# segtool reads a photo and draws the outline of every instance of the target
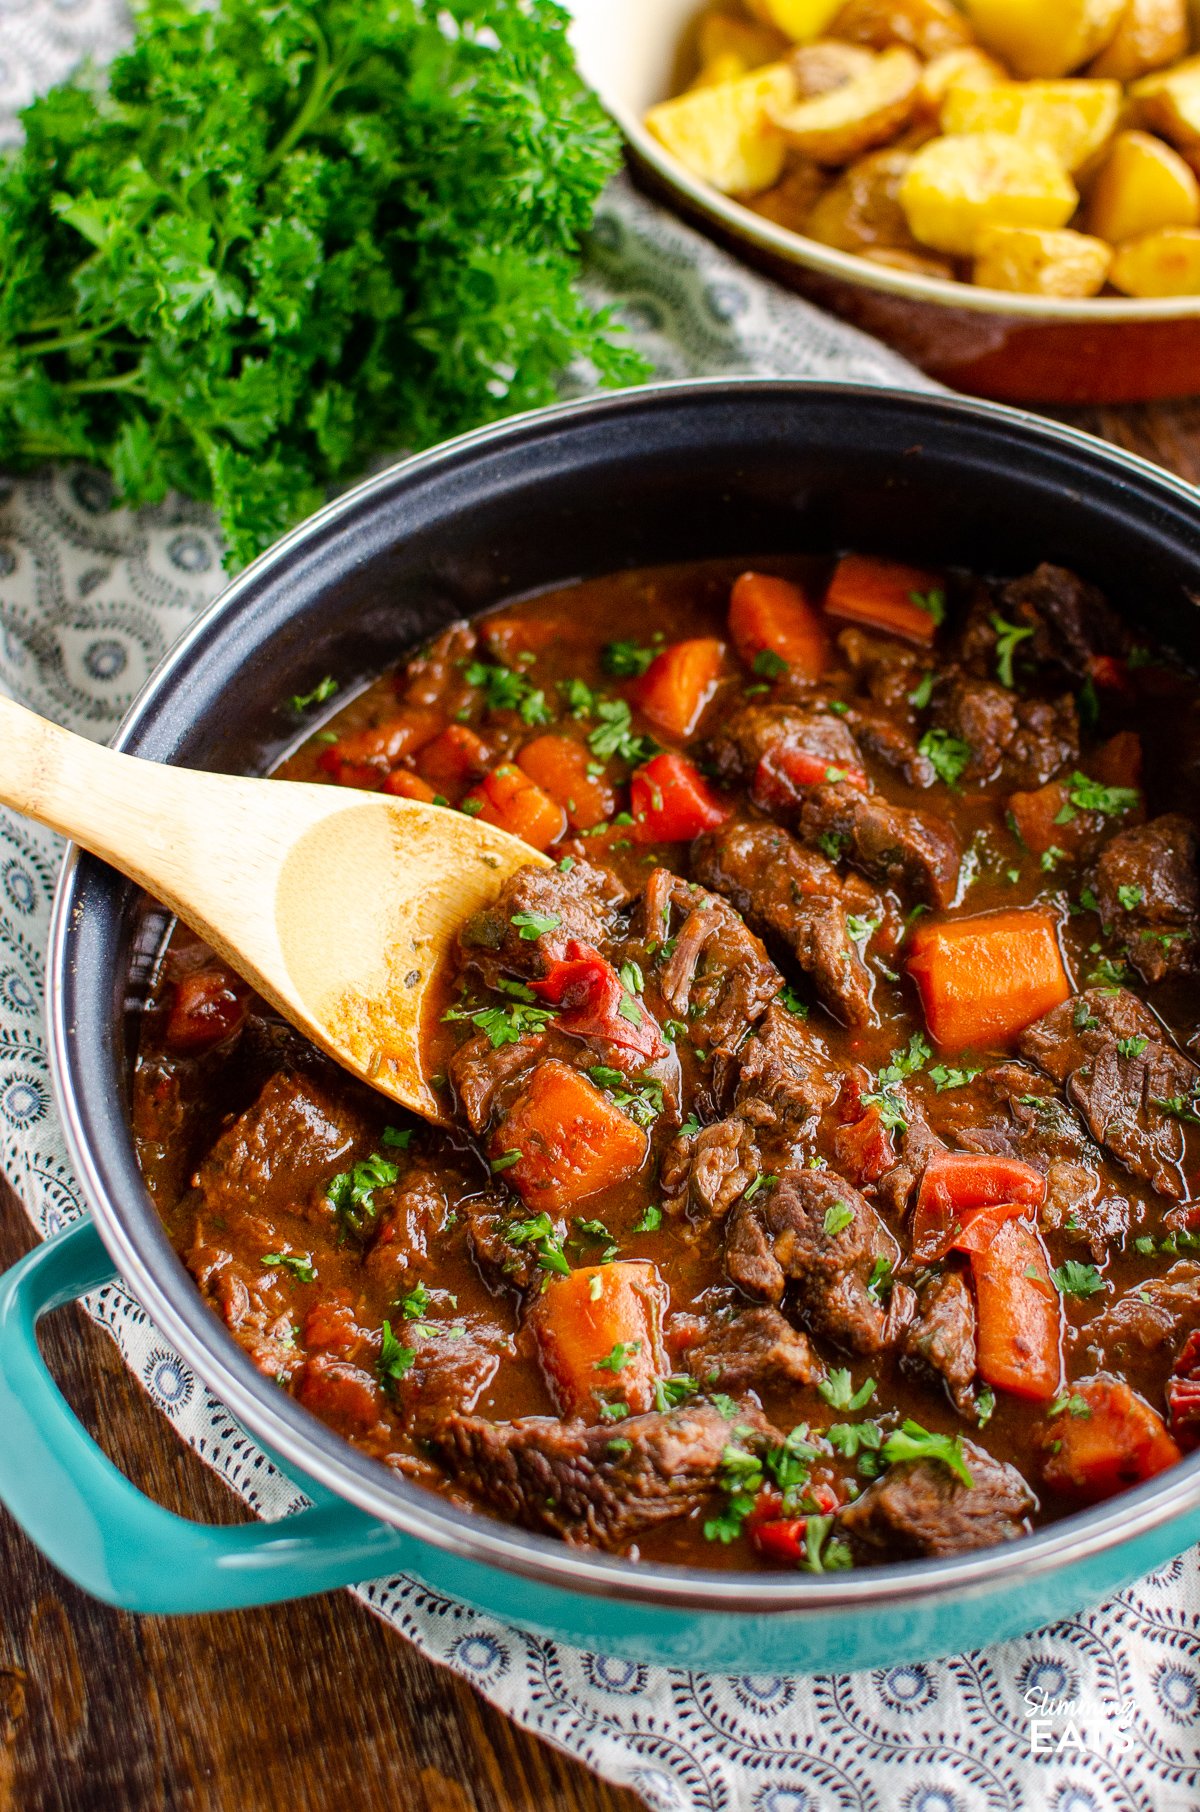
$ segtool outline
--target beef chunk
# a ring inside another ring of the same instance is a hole
[[[692,1043],[716,1053],[731,1051],[782,987],[782,978],[761,943],[724,899],[661,868],[652,873],[644,894],[641,911],[642,934],[647,941],[667,939],[674,911],[684,915],[670,956],[657,977],[659,991],[670,1013],[689,1023]]]
[[[1034,632],[1019,645],[1019,659],[1056,667],[1078,684],[1090,676],[1096,655],[1124,656],[1130,647],[1130,635],[1101,592],[1068,570],[1044,562],[1032,573],[1001,587],[995,603],[983,593],[970,613],[962,638],[961,655],[972,671],[988,676],[995,674],[995,654],[998,635],[993,619],[998,616],[1005,622]]]
[[[811,707],[782,703],[749,705],[722,725],[710,747],[710,758],[719,778],[730,784],[748,783],[757,801],[768,805],[796,800],[798,787],[792,775],[799,758],[809,758],[836,770],[862,770],[862,756],[851,732],[840,717]]]
[[[861,706],[850,709],[846,719],[861,747],[874,759],[901,775],[908,785],[922,789],[932,786],[938,778],[936,769],[928,756],[922,752],[910,731],[884,712]]]
[[[1179,1168],[1185,1149],[1182,1119],[1162,1104],[1176,1101],[1184,1111],[1200,1085],[1200,1070],[1179,1051],[1163,1042],[1163,1028],[1146,1006],[1127,990],[1091,989],[1048,1013],[1021,1036],[1020,1053],[1065,1087],[1068,1098],[1079,1109],[1093,1138],[1135,1175],[1150,1183],[1156,1191],[1177,1199],[1184,1193]]]
[[[311,1078],[279,1072],[266,1083],[254,1104],[228,1127],[199,1168],[194,1179],[204,1211],[234,1216],[250,1202],[267,1214],[312,1212],[325,1219],[329,1211],[320,1204],[329,1179],[373,1146],[367,1121],[343,1102],[333,1100]]]
[[[963,1442],[963,1453],[973,1481],[969,1487],[939,1460],[908,1461],[893,1466],[838,1515],[839,1529],[868,1560],[884,1554],[889,1558],[945,1557],[1015,1539],[1029,1530],[1028,1516],[1037,1507],[1034,1495],[1016,1468],[998,1461],[972,1442]]]
[[[951,903],[958,885],[960,850],[955,835],[944,821],[896,805],[847,783],[814,786],[807,790],[800,812],[799,831],[805,841],[820,846],[830,838],[836,838],[850,861],[871,878],[930,905],[942,908]]]
[[[224,1243],[220,1228],[201,1224],[185,1261],[202,1294],[263,1374],[285,1382],[302,1362],[303,1355],[297,1347],[293,1299],[284,1273],[261,1264],[261,1255],[288,1248],[288,1240],[271,1221],[242,1216],[238,1229],[244,1236],[244,1248],[236,1252]]]
[[[319,1352],[305,1361],[295,1380],[294,1395],[312,1413],[361,1447],[382,1451],[388,1443],[388,1426],[385,1420],[383,1395],[373,1375],[362,1367],[347,1360]]]
[[[824,1042],[805,1022],[780,1004],[772,1004],[754,1034],[738,1052],[732,1111],[752,1127],[758,1140],[794,1146],[815,1130],[815,1123],[836,1098],[841,1078]]]
[[[1146,981],[1157,982],[1170,973],[1196,966],[1196,932],[1200,923],[1200,878],[1197,873],[1198,838],[1193,825],[1180,814],[1168,814],[1118,833],[1104,846],[1095,866],[1094,887],[1106,933],[1125,937],[1130,959]]]
[[[1067,1226],[1086,1237],[1100,1257],[1111,1240],[1124,1234],[1129,1224],[1129,1202],[1109,1188],[1103,1179],[1101,1155],[1078,1116],[1047,1078],[1015,1061],[995,1067],[939,1102],[938,1124],[963,1150],[1011,1156],[1031,1165],[1047,1177],[1047,1197],[1038,1215],[1042,1225],[1054,1231]]]
[[[942,1379],[959,1414],[974,1418],[973,1385],[977,1367],[975,1306],[973,1296],[961,1274],[953,1270],[933,1276],[918,1292],[916,1314],[903,1339],[903,1356],[920,1370],[932,1372]]]
[[[730,1279],[749,1295],[778,1307],[791,1285],[799,1315],[815,1332],[854,1352],[876,1352],[888,1343],[890,1331],[887,1315],[869,1286],[879,1260],[896,1265],[900,1251],[887,1228],[864,1198],[847,1183],[830,1173],[792,1165],[773,1184],[739,1203],[731,1215],[726,1236],[726,1266]]]
[[[556,866],[531,865],[511,875],[494,903],[472,917],[462,929],[459,940],[460,959],[465,969],[477,971],[490,987],[502,976],[542,979],[553,961],[562,959],[571,941],[600,948],[616,929],[616,913],[629,899],[611,873],[579,860],[565,873]],[[514,917],[553,919],[551,930],[529,939],[521,934],[531,926],[513,924]]]
[[[521,1291],[529,1290],[545,1276],[536,1245],[530,1241],[514,1244],[508,1236],[514,1223],[521,1224],[521,1212],[514,1200],[486,1195],[460,1204],[459,1210],[466,1222],[469,1242],[477,1266],[490,1289],[502,1293],[506,1288]],[[552,1223],[553,1235],[560,1240],[565,1236],[565,1224],[559,1220]]]
[[[465,679],[464,668],[477,650],[476,628],[465,620],[452,624],[433,640],[424,651],[408,663],[398,690],[404,706],[441,710],[450,720],[470,700],[473,690]]]
[[[720,1219],[751,1184],[761,1168],[758,1150],[748,1125],[740,1117],[730,1117],[710,1125],[693,1134],[680,1133],[664,1152],[660,1173],[661,1188],[672,1210],[700,1219]]]
[[[508,1520],[559,1535],[569,1543],[619,1551],[643,1531],[694,1511],[717,1486],[724,1451],[731,1438],[731,1424],[709,1403],[698,1401],[668,1413],[631,1417],[616,1428],[533,1416],[502,1424],[468,1416],[452,1416],[429,1433],[430,1448],[449,1473]],[[751,1404],[740,1406],[738,1423],[765,1433],[763,1417]]]
[[[1190,1333],[1200,1327],[1200,1260],[1180,1260],[1160,1277],[1150,1279],[1123,1295],[1088,1326],[1088,1335],[1101,1362],[1112,1364],[1112,1355],[1133,1361],[1167,1348],[1178,1351]]]
[[[1065,765],[1079,761],[1079,728],[1074,700],[1067,696],[1052,702],[1018,699],[1013,692],[993,682],[959,674],[950,676],[934,691],[933,723],[964,743],[972,753],[966,772],[967,777],[984,782],[1001,778],[1012,787],[1029,788],[1046,783]]]
[[[732,1392],[810,1384],[823,1375],[823,1369],[805,1335],[793,1328],[781,1313],[774,1307],[760,1306],[746,1310],[731,1321],[716,1325],[687,1355],[688,1368],[706,1389]]]
[[[390,1289],[394,1295],[401,1291],[409,1268],[427,1258],[429,1236],[444,1224],[448,1211],[447,1186],[460,1180],[457,1176],[449,1179],[443,1171],[416,1165],[387,1194],[387,1205],[377,1224],[365,1262],[367,1272]]]
[[[902,1135],[899,1163],[879,1181],[876,1192],[878,1199],[899,1220],[907,1214],[929,1159],[946,1148],[945,1143],[915,1110],[907,1108],[905,1113],[906,1125]]]
[[[509,1096],[517,1093],[532,1064],[542,1060],[554,1035],[526,1035],[514,1043],[495,1047],[485,1032],[481,1031],[467,1038],[448,1061],[448,1073],[460,1105],[473,1132],[479,1134],[486,1130],[494,1115],[501,1116]]]
[[[409,1426],[417,1436],[440,1425],[452,1413],[470,1414],[499,1370],[501,1354],[508,1342],[499,1330],[475,1325],[456,1338],[445,1332],[427,1334],[414,1342],[416,1357],[411,1368],[397,1388],[397,1397]]]
[[[824,857],[800,845],[783,830],[773,824],[733,821],[700,838],[692,850],[692,873],[699,882],[728,899],[757,934],[788,951],[800,969],[811,977],[822,1004],[838,1019],[853,1026],[871,1023],[873,979],[849,933],[838,875]]]
[[[872,702],[894,719],[901,719],[910,725],[916,721],[912,698],[930,669],[925,658],[915,650],[891,639],[875,637],[857,627],[848,627],[838,632],[837,645],[859,683],[866,691]]]

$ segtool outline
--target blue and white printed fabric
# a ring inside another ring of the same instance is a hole
[[[401,1577],[361,1587],[363,1600],[426,1655],[453,1668],[517,1721],[668,1812],[1200,1812],[1200,1556],[1194,1551],[1100,1610],[983,1654],[840,1677],[719,1677],[648,1667],[535,1639]],[[79,469],[0,486],[0,684],[38,710],[99,738],[107,737],[157,661],[222,583],[219,542],[206,512],[178,501],[140,514],[110,510],[106,481]],[[587,277],[597,297],[617,301],[633,336],[665,376],[758,372],[921,386],[925,381],[885,349],[754,277],[618,182],[601,210]],[[85,1211],[50,1099],[43,1024],[44,954],[59,844],[48,834],[0,811],[0,1147],[4,1167],[39,1230],[49,1234]],[[107,1289],[87,1305],[179,1433],[264,1517],[284,1515],[294,1494],[121,1288]],[[14,111],[85,55],[110,53],[126,28],[115,0],[0,0],[0,144],[15,137]]]

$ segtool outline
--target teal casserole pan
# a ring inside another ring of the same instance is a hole
[[[132,1611],[203,1612],[261,1604],[399,1572],[534,1632],[644,1660],[729,1672],[848,1670],[958,1652],[1024,1633],[1106,1596],[1200,1540],[1200,1453],[1141,1488],[1006,1546],[954,1558],[823,1576],[713,1572],[639,1564],[576,1550],[454,1506],[358,1453],[260,1374],[205,1304],[169,1244],[138,1171],[129,1122],[129,1080],[140,1004],[165,927],[158,908],[100,863],[73,853],[59,885],[49,963],[52,1060],[57,1098],[93,1218],[49,1241],[0,1281],[0,1499],[61,1570],[91,1593]],[[574,577],[681,559],[854,548],[1011,574],[1052,559],[1103,585],[1143,634],[1200,653],[1200,498],[1184,483],[1085,436],[996,406],[846,386],[746,380],[660,386],[562,406],[466,437],[372,478],[295,531],[236,579],[160,667],[123,724],[117,745],[144,757],[227,771],[266,771],[294,735],[281,701],[331,673],[350,691],[450,619]],[[37,1351],[38,1317],[120,1275],[158,1328],[306,1496],[308,1507],[276,1524],[204,1527],[149,1503],[96,1448],[60,1396]]]

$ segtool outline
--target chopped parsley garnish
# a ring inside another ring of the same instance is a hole
[[[261,1263],[269,1268],[279,1268],[289,1270],[300,1282],[311,1283],[317,1279],[317,1272],[310,1255],[290,1253],[270,1253],[262,1256]]]
[[[1127,975],[1127,966],[1123,959],[1115,959],[1107,957],[1101,957],[1087,977],[1090,985],[1116,990],[1123,985]]]
[[[505,1233],[509,1243],[515,1246],[530,1245],[537,1252],[539,1266],[544,1270],[562,1275],[570,1275],[570,1267],[562,1248],[562,1243],[548,1215],[544,1212],[525,1221],[510,1224]]]
[[[488,710],[515,710],[527,726],[550,724],[553,717],[543,691],[535,689],[524,676],[507,667],[476,661],[467,666],[465,676],[468,683],[483,690]]]
[[[998,681],[1008,690],[1014,690],[1013,658],[1017,647],[1034,633],[1032,626],[1022,626],[1009,623],[994,612],[989,619],[992,628],[996,635],[996,668]]]
[[[743,1194],[742,1201],[748,1202],[754,1199],[761,1191],[771,1189],[778,1179],[776,1174],[768,1173],[759,1173],[752,1181]]]
[[[882,1449],[882,1458],[888,1466],[912,1460],[926,1460],[939,1461],[951,1470],[967,1487],[972,1487],[974,1481],[964,1456],[961,1437],[928,1431],[912,1420],[905,1420],[900,1428],[887,1436]]]
[[[930,702],[935,682],[935,673],[931,670],[924,673],[915,688],[908,696],[908,702],[915,710],[923,710],[927,708]]]
[[[798,1564],[800,1570],[817,1573],[851,1569],[854,1563],[852,1553],[848,1543],[830,1534],[835,1521],[831,1515],[810,1514],[805,1517],[805,1551]]]
[[[644,976],[640,965],[635,961],[628,959],[622,963],[618,972],[623,986],[632,994],[641,994],[644,990]]]
[[[946,598],[944,590],[940,588],[932,588],[926,594],[915,590],[909,593],[909,600],[920,609],[930,616],[935,626],[939,627],[945,622],[946,608]]]
[[[1042,872],[1051,873],[1055,871],[1059,863],[1068,859],[1065,851],[1058,847],[1052,845],[1040,854],[1039,865]]]
[[[413,1128],[399,1129],[389,1125],[384,1127],[381,1136],[381,1144],[387,1148],[405,1150],[409,1148],[413,1135]]]
[[[830,1372],[817,1386],[818,1392],[831,1407],[843,1413],[858,1413],[872,1400],[876,1390],[875,1379],[869,1378],[855,1391],[849,1368],[842,1368]]]
[[[823,831],[817,838],[818,846],[830,862],[837,863],[844,854],[849,845],[849,840],[845,835],[832,831]]]
[[[639,645],[631,640],[618,640],[606,644],[601,656],[601,664],[604,671],[611,676],[621,678],[639,677],[645,673],[659,652],[658,648]]]
[[[560,683],[560,689],[571,716],[578,720],[596,715],[602,697],[577,676]]]
[[[1200,1125],[1200,1103],[1194,1098],[1188,1098],[1178,1095],[1170,1098],[1152,1098],[1153,1105],[1172,1117],[1194,1124]]]
[[[402,1345],[393,1332],[390,1322],[386,1318],[382,1323],[382,1341],[376,1364],[377,1375],[384,1390],[390,1393],[408,1373],[416,1358],[416,1350]]]
[[[918,744],[918,752],[927,758],[941,781],[951,787],[955,787],[972,759],[971,747],[964,741],[939,728],[927,730]]]
[[[752,664],[754,673],[760,677],[773,680],[788,672],[788,662],[773,650],[765,648],[757,653]]]
[[[517,929],[521,940],[532,942],[558,928],[562,922],[561,915],[550,913],[538,913],[524,910],[513,915],[510,922]]]
[[[626,1437],[613,1437],[606,1444],[606,1453],[615,1458],[631,1451],[633,1443]]]
[[[709,1399],[724,1419],[731,1422],[735,1420],[739,1413],[738,1406],[734,1399],[724,1393],[716,1392],[710,1392]]]
[[[662,1226],[663,1214],[662,1207],[656,1204],[649,1204],[631,1230],[636,1233],[650,1233],[658,1231]]]
[[[649,760],[657,750],[657,746],[651,739],[637,736],[633,733],[630,706],[623,700],[596,700],[591,714],[598,720],[596,728],[589,733],[587,740],[592,753],[603,760],[616,755],[634,767]]]
[[[1149,1044],[1149,1038],[1145,1035],[1132,1035],[1116,1041],[1116,1050],[1123,1059],[1134,1060],[1142,1054]]]
[[[642,1345],[640,1339],[629,1343],[617,1341],[604,1359],[596,1362],[595,1369],[610,1372],[615,1374],[623,1370],[633,1357],[640,1353]]]
[[[1123,909],[1128,912],[1133,912],[1144,900],[1144,889],[1141,885],[1129,884],[1120,884],[1117,889],[1118,900]]]
[[[854,1210],[844,1201],[837,1201],[826,1209],[823,1220],[823,1226],[826,1236],[834,1238],[854,1222]]]
[[[399,1166],[377,1153],[355,1163],[351,1170],[335,1175],[326,1187],[326,1196],[333,1208],[343,1232],[360,1236],[376,1216],[375,1190],[393,1185],[399,1179]]]
[[[609,1066],[595,1065],[588,1068],[588,1075],[600,1087],[610,1094],[615,1104],[640,1126],[647,1129],[660,1117],[664,1106],[663,1083],[657,1078],[645,1075],[632,1079],[626,1077],[624,1073]]]
[[[442,1016],[445,1022],[469,1021],[485,1033],[494,1049],[518,1042],[524,1036],[542,1031],[554,1017],[553,1012],[530,1004],[524,999],[516,998],[509,1005],[450,1009]],[[513,984],[513,993],[519,987],[522,995],[533,996],[520,984]]]
[[[723,1450],[718,1481],[728,1497],[723,1512],[704,1523],[704,1539],[728,1545],[739,1537],[746,1519],[750,1515],[763,1482],[763,1466],[760,1457],[733,1443],[727,1443]]]
[[[881,1255],[875,1259],[867,1285],[867,1291],[877,1302],[881,1302],[889,1296],[892,1287],[894,1267],[893,1261],[885,1255]]]
[[[978,1425],[981,1429],[990,1421],[994,1413],[996,1404],[995,1393],[991,1386],[985,1385],[976,1393],[975,1406]]]
[[[1134,1244],[1136,1251],[1143,1256],[1152,1256],[1155,1251],[1155,1242],[1152,1236],[1142,1236],[1135,1239]]]
[[[1066,802],[1055,817],[1054,824],[1064,824],[1072,822],[1079,812],[1094,812],[1102,816],[1120,816],[1137,807],[1142,797],[1138,789],[1103,785],[1076,770],[1072,776]]]
[[[628,1405],[620,1398],[599,1402],[598,1411],[601,1421],[610,1423],[625,1419],[630,1413]]]
[[[879,1452],[883,1441],[883,1432],[879,1422],[872,1420],[862,1422],[833,1424],[826,1431],[826,1438],[835,1451],[849,1459],[855,1459],[860,1451]]]
[[[500,1174],[513,1166],[521,1160],[523,1154],[520,1149],[511,1149],[503,1151],[497,1158],[490,1160],[490,1169],[493,1174]]]
[[[790,985],[785,985],[775,997],[786,1011],[799,1018],[807,1018],[809,1014],[809,1007]]]
[[[403,1317],[408,1320],[423,1320],[428,1314],[431,1298],[428,1288],[423,1282],[419,1282],[398,1300]]]
[[[1067,1412],[1075,1419],[1090,1419],[1093,1412],[1086,1399],[1079,1392],[1061,1395],[1047,1410],[1048,1417],[1056,1418]]]
[[[860,947],[866,945],[879,927],[881,920],[878,916],[869,917],[847,914],[845,920],[848,937]]]
[[[1068,1259],[1062,1265],[1051,1269],[1051,1276],[1061,1295],[1085,1298],[1103,1291],[1106,1287],[1100,1272],[1094,1264],[1085,1264],[1073,1259]]]
[[[982,1071],[981,1067],[957,1068],[939,1064],[929,1069],[928,1074],[938,1093],[968,1086]]]
[[[699,1386],[695,1378],[685,1374],[674,1374],[664,1379],[656,1380],[653,1393],[654,1408],[660,1413],[665,1413],[685,1402],[697,1394]]]
[[[289,699],[289,709],[295,714],[300,715],[314,705],[326,702],[338,692],[338,682],[330,676],[326,676],[309,693],[294,695]]]

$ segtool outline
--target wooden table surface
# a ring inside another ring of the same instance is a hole
[[[89,1601],[57,1575],[0,1511],[0,1812],[388,1812],[638,1812],[642,1802],[606,1787],[581,1766],[519,1731],[453,1675],[428,1663],[344,1593],[259,1611],[186,1620],[134,1619]],[[72,1308],[46,1323],[45,1347],[56,1376],[86,1424],[157,1502],[211,1521],[236,1520],[242,1513],[229,1492],[185,1449],[124,1368],[111,1341]],[[1067,418],[1200,483],[1200,401],[1072,413]],[[33,1244],[23,1210],[0,1184],[0,1271]]]

